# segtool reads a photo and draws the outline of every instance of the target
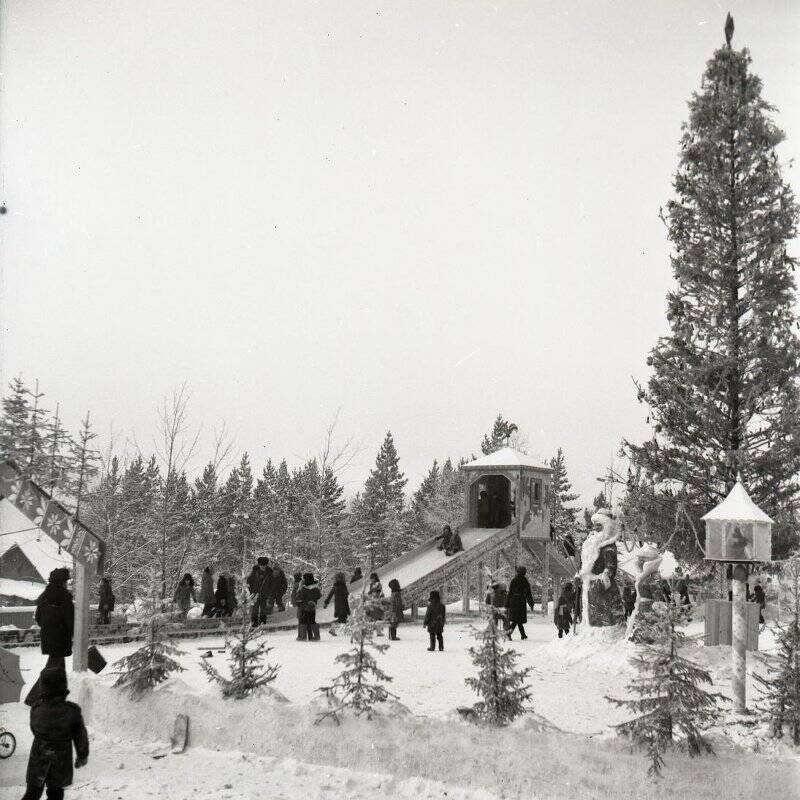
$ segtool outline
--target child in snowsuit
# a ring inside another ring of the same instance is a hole
[[[507,590],[505,584],[498,582],[494,582],[491,587],[491,591],[487,594],[485,604],[491,608],[493,618],[496,624],[500,624],[501,619],[504,630],[507,625],[507,617],[505,611],[507,600]]]
[[[68,693],[66,673],[63,668],[50,668],[43,671],[40,676],[41,696],[32,707],[30,717],[30,726],[34,736],[29,758],[26,776],[27,790],[22,800],[40,800],[46,786],[48,800],[63,800],[65,787],[71,785],[73,777],[72,749],[74,744],[76,755],[75,768],[80,768],[87,763],[89,754],[89,742],[80,707],[65,699]]]
[[[296,603],[300,612],[300,628],[305,627],[305,638],[309,641],[320,641],[319,627],[316,623],[316,603],[321,597],[321,591],[312,573],[304,573],[303,582],[297,592]]]
[[[438,641],[439,650],[443,652],[443,629],[445,624],[446,610],[440,599],[440,593],[434,589],[430,594],[423,625],[428,631],[430,640],[430,644],[427,651],[434,651],[436,642]]]
[[[403,603],[401,595],[401,588],[397,579],[391,579],[388,584],[391,591],[391,597],[389,602],[387,618],[389,626],[389,639],[395,641],[400,640],[397,636],[397,626],[405,621],[403,613]]]
[[[554,622],[558,630],[558,638],[563,638],[563,635],[569,633],[572,622],[572,612],[574,600],[574,590],[571,583],[567,583],[563,588],[557,601],[556,612],[554,618]]]

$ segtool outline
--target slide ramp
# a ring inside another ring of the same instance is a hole
[[[513,540],[516,534],[516,525],[511,525],[505,528],[467,528],[459,531],[464,549],[455,555],[447,556],[438,549],[438,541],[429,539],[413,550],[376,569],[387,598],[389,595],[388,582],[396,578],[400,584],[405,608],[409,608],[413,603],[424,605],[427,601],[429,592],[433,589],[440,589],[443,584],[477,562],[487,558],[499,548]],[[321,605],[331,588],[327,583],[323,588],[323,596],[317,607],[317,622],[329,622],[333,620],[333,603],[326,609]],[[296,617],[296,609],[292,608],[284,612],[272,615],[268,624],[283,624]],[[363,587],[362,581],[349,586],[351,594],[360,594]]]

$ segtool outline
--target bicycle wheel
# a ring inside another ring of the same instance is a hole
[[[16,740],[13,734],[8,731],[3,731],[0,735],[0,759],[5,759],[10,757],[15,752],[16,746]]]

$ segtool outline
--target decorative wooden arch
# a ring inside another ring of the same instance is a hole
[[[71,555],[75,564],[75,610],[73,644],[73,670],[78,672],[87,670],[90,592],[94,576],[102,572],[105,552],[105,541],[85,525],[38,484],[26,476],[23,470],[14,461],[6,460],[0,464],[0,499],[8,500],[62,549]]]

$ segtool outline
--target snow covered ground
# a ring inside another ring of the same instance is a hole
[[[531,666],[532,704],[537,714],[517,722],[512,730],[488,733],[460,720],[454,709],[476,701],[463,679],[474,671],[467,650],[473,643],[468,623],[450,623],[445,630],[445,652],[427,652],[427,636],[420,624],[401,626],[397,641],[378,661],[394,679],[390,687],[412,714],[406,717],[314,725],[317,690],[337,673],[334,658],[348,643],[324,630],[320,643],[296,642],[291,631],[272,634],[270,660],[281,667],[274,686],[290,703],[261,700],[222,701],[199,668],[202,653],[223,643],[221,638],[179,641],[185,671],[147,700],[134,704],[109,687],[114,679],[109,670],[75,683],[74,698],[84,704],[94,748],[88,768],[77,772],[72,797],[127,800],[140,797],[189,798],[201,786],[220,798],[283,797],[355,798],[368,796],[438,798],[542,797],[601,797],[613,791],[616,797],[705,797],[701,790],[715,774],[717,783],[731,781],[728,797],[742,797],[798,779],[797,761],[721,746],[718,760],[691,761],[675,754],[668,757],[669,794],[646,782],[643,756],[630,754],[607,727],[625,717],[603,699],[606,693],[621,697],[632,670],[627,661],[632,647],[618,637],[581,628],[578,636],[558,641],[551,620],[531,616],[527,642],[513,642],[524,666]],[[0,723],[18,734],[18,754],[0,766],[0,795],[11,798],[21,787],[30,742],[25,705],[0,707]],[[723,694],[730,682],[729,649],[692,646],[692,656],[710,668]],[[190,748],[182,755],[159,758],[176,712],[190,715]],[[27,682],[32,683],[43,660],[37,649],[19,649]],[[138,644],[100,648],[110,663],[132,651]],[[728,725],[731,740],[749,745],[747,732]],[[224,667],[225,654],[213,653],[215,666]],[[747,760],[746,780],[741,779],[743,758]]]

